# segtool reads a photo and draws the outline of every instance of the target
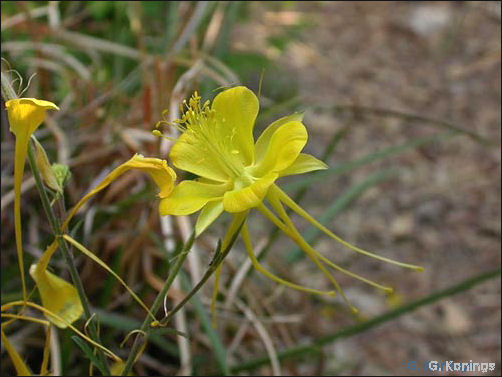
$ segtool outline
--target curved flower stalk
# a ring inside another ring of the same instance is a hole
[[[57,239],[45,251],[39,261],[30,267],[30,273],[35,281],[40,294],[43,307],[56,314],[65,321],[58,320],[54,315],[46,317],[56,325],[63,328],[77,320],[82,314],[82,305],[75,287],[51,273],[47,269],[51,258],[57,249]],[[147,158],[135,153],[133,157],[113,170],[93,189],[80,200],[70,211],[61,228],[61,233],[66,229],[70,221],[80,208],[91,198],[105,188],[120,176],[131,169],[135,169],[148,173],[160,189],[158,196],[162,198],[167,197],[173,188],[176,175],[174,171],[168,166],[166,161],[156,158]],[[150,317],[155,318],[144,303],[122,279],[96,255],[68,235],[62,235],[64,239],[72,244],[81,252],[98,264],[118,280],[138,303],[146,310]]]
[[[48,318],[53,318],[57,321],[62,322],[73,332],[93,346],[102,350],[108,357],[117,362],[119,362],[123,360],[110,350],[102,345],[94,341],[76,328],[64,318],[59,316],[43,306],[41,306],[29,301],[13,301],[0,306],[1,317],[20,319],[47,325],[45,321],[31,316],[12,314],[6,313],[7,310],[20,306],[27,306],[43,313]],[[2,331],[5,326],[5,321],[2,325]]]
[[[301,152],[307,142],[308,136],[303,120],[303,114],[297,113],[279,119],[268,126],[255,142],[253,136],[253,129],[259,108],[258,98],[247,87],[239,86],[220,92],[211,104],[207,100],[202,106],[200,97],[195,93],[188,102],[183,116],[172,124],[183,132],[175,142],[169,156],[175,167],[200,176],[194,180],[184,180],[173,189],[170,195],[160,201],[159,210],[161,215],[187,215],[200,211],[196,224],[196,234],[199,235],[224,211],[241,216],[256,207],[264,216],[277,226],[301,248],[323,272],[343,299],[348,303],[339,285],[326,267],[334,269],[388,292],[393,289],[378,284],[345,270],[322,255],[308,244],[300,234],[286,212],[284,206],[288,207],[329,236],[353,251],[394,264],[420,271],[421,267],[398,262],[371,253],[348,243],[320,224],[282,191],[275,183],[278,178],[327,168],[326,164],[312,156]],[[291,288],[318,294],[334,295],[334,291],[320,291],[295,284],[276,276],[262,267],[254,255],[248,229],[244,224],[241,235],[248,254],[255,268],[268,277]],[[269,203],[275,214],[264,203]],[[213,300],[217,297],[215,289]]]
[[[42,123],[45,118],[47,110],[59,110],[58,106],[51,102],[32,98],[20,98],[9,100],[5,103],[9,120],[10,130],[15,136],[14,184],[14,211],[15,231],[16,247],[21,277],[23,300],[26,300],[26,288],[22,247],[21,209],[20,209],[21,187],[28,145],[31,136]]]
[[[3,326],[0,330],[0,333],[2,345],[6,350],[13,364],[18,376],[29,376],[34,375],[29,368],[23,360],[21,356],[10,342],[4,333]]]

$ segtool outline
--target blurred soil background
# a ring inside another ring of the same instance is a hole
[[[320,157],[335,134],[341,139],[325,161],[331,166],[357,160],[369,154],[415,141],[418,145],[348,171],[324,176],[313,174],[302,206],[318,219],[338,198],[347,198],[328,227],[353,244],[398,260],[425,266],[424,273],[410,271],[351,253],[324,235],[315,239],[318,250],[347,269],[397,289],[390,297],[347,276],[336,274],[349,299],[360,311],[360,318],[369,318],[501,265],[501,104],[501,2],[310,2],[210,3],[200,26],[177,53],[179,61],[167,60],[197,7],[196,3],[153,5],[123,2],[123,7],[106,2],[60,3],[60,24],[68,34],[54,32],[51,16],[36,16],[3,29],[7,21],[45,2],[2,2],[2,56],[26,78],[37,72],[26,95],[55,101],[63,109],[36,132],[53,159],[69,163],[74,177],[66,190],[68,208],[110,169],[137,152],[158,157],[158,141],[149,134],[167,106],[176,80],[203,51],[219,61],[219,71],[258,92],[262,70],[261,111],[255,135],[273,120],[297,110],[306,110],[304,122],[310,132],[306,152]],[[372,329],[323,347],[321,353],[280,362],[283,374],[366,375],[423,374],[408,370],[409,361],[447,360],[497,363],[493,375],[500,375],[501,343],[500,277]],[[126,175],[91,203],[78,234],[85,243],[113,266],[149,303],[165,275],[158,246],[159,230],[153,187],[139,174]],[[323,299],[280,287],[255,272],[242,283],[238,299],[260,317],[277,351],[308,342],[358,322],[339,298]],[[19,296],[19,282],[11,282],[17,270],[13,238],[12,191],[13,139],[5,125],[2,112],[2,303]],[[232,366],[265,354],[263,341],[242,311],[220,307],[218,332]],[[102,311],[141,321],[143,314],[101,269],[81,258],[79,267],[92,303]],[[297,252],[292,242],[282,235],[262,262],[281,277],[310,286],[326,288],[329,283],[313,264]],[[23,196],[25,251],[35,259],[50,239],[50,232],[32,184]],[[196,374],[208,374],[216,368],[209,337],[203,333],[198,312],[188,305],[190,345]],[[135,372],[173,374],[180,370],[176,355],[164,356],[165,349],[156,344],[148,348]],[[36,325],[19,328],[9,336],[32,363],[39,360],[44,337]],[[83,372],[77,361],[84,358],[65,332],[60,331],[65,372]],[[229,256],[220,284],[228,288],[247,255],[239,243]],[[215,240],[223,234],[226,221],[220,219],[200,242],[201,267],[207,265]],[[273,227],[256,213],[249,221],[257,251]],[[223,80],[209,70],[193,82],[206,99]],[[86,45],[79,35],[105,39],[132,50],[118,51]],[[487,138],[496,145],[488,145],[463,134],[452,135],[430,117]],[[126,332],[103,319],[108,345],[118,346]],[[209,47],[204,50],[208,27],[217,16],[221,29]],[[304,177],[283,179],[282,186],[293,194]],[[13,373],[2,349],[2,374]],[[147,54],[157,54],[152,64],[137,68]],[[273,373],[268,363],[255,370],[260,375]],[[212,287],[210,283],[201,300],[207,306]],[[176,350],[176,339],[168,333],[165,340]],[[55,268],[65,272],[64,263],[56,261]],[[298,221],[300,229],[310,231],[306,223]],[[48,46],[37,49],[35,42]]]

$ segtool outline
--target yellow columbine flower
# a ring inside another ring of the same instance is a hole
[[[259,107],[258,99],[247,87],[238,86],[219,93],[211,105],[208,100],[202,105],[197,93],[191,98],[182,117],[173,123],[182,133],[173,146],[169,156],[175,167],[199,175],[198,179],[181,181],[169,196],[161,200],[159,208],[161,215],[187,215],[201,210],[196,225],[196,235],[200,234],[224,211],[233,213],[235,218],[245,217],[249,209],[256,208],[296,243],[306,253],[328,278],[343,298],[347,301],[338,284],[325,265],[387,291],[392,290],[343,269],[320,254],[304,240],[285,211],[284,204],[331,237],[354,251],[401,266],[419,270],[421,267],[396,262],[363,250],[344,241],[320,224],[283,192],[275,183],[278,178],[327,168],[326,164],[310,155],[301,153],[309,138],[300,112],[282,118],[269,125],[254,143],[253,130]],[[246,249],[255,268],[273,280],[295,289],[321,294],[333,295],[334,291],[319,291],[287,282],[264,269],[255,258],[246,224],[244,224],[241,233]],[[264,203],[265,199],[276,213],[274,214]]]
[[[187,215],[202,209],[196,227],[197,234],[202,233],[224,210],[231,213],[243,212],[260,204],[275,181],[279,177],[327,168],[326,164],[307,154],[300,153],[307,141],[307,132],[302,122],[303,114],[297,113],[280,119],[270,125],[254,144],[253,129],[259,107],[258,100],[254,93],[245,87],[240,86],[225,91],[216,96],[211,107],[208,102],[200,107],[200,98],[196,95],[190,100],[188,109],[177,124],[184,132],[173,146],[169,156],[175,167],[199,175],[200,179],[180,182],[168,198],[161,200],[160,207],[160,215]]]
[[[58,106],[51,102],[32,98],[20,98],[8,100],[5,105],[7,110],[10,127],[10,131],[16,136],[15,147],[14,180],[14,191],[15,195],[14,206],[15,230],[16,246],[20,270],[23,295],[23,299],[26,300],[26,288],[24,274],[24,266],[22,250],[21,216],[20,205],[21,187],[27,150],[30,137],[41,124],[44,121],[47,110],[59,110]]]

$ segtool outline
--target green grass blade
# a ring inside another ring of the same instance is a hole
[[[226,361],[226,356],[227,352],[219,336],[213,328],[212,326],[210,317],[208,313],[197,294],[192,297],[191,302],[194,306],[197,316],[201,321],[202,326],[204,329],[212,346],[212,350],[223,375],[232,375]],[[180,273],[181,283],[184,290],[188,291],[191,289],[189,281],[185,273]]]
[[[96,368],[98,368],[103,375],[108,375],[104,366],[94,353],[94,352],[90,346],[83,340],[77,336],[71,336],[72,341],[77,344],[77,345],[82,351],[85,355],[92,363]]]
[[[460,293],[464,292],[478,285],[487,281],[499,277],[502,269],[498,268],[487,272],[484,272],[445,289],[440,290],[422,298],[413,301],[366,321],[350,326],[343,328],[339,331],[316,339],[312,343],[289,348],[278,353],[279,360],[302,356],[309,354],[320,352],[322,346],[329,344],[339,339],[350,337],[411,312],[419,308],[432,304],[445,298]],[[255,369],[270,362],[269,356],[263,356],[238,365],[231,368],[232,373],[236,374],[243,371],[247,371]]]
[[[117,285],[117,281],[111,275],[106,275],[101,292],[99,299],[100,307],[106,307],[106,304],[111,301],[111,297],[113,290]],[[110,268],[114,271],[118,271],[123,252],[123,248],[120,249],[115,255],[111,264]]]
[[[458,132],[449,132],[437,134],[427,137],[419,138],[396,146],[392,146],[366,155],[357,159],[336,165],[331,168],[313,173],[307,177],[291,183],[281,186],[286,191],[294,191],[311,185],[315,182],[326,180],[330,176],[334,174],[342,174],[350,171],[354,169],[379,160],[407,151],[409,149],[416,148],[425,144],[450,138],[454,135],[458,135]]]

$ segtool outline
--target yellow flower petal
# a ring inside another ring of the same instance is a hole
[[[226,192],[223,198],[223,205],[225,210],[231,213],[235,213],[242,212],[251,208],[255,207],[261,203],[269,188],[278,177],[278,173],[269,173],[248,186],[238,190],[230,191]]]
[[[275,121],[268,126],[261,134],[256,142],[255,147],[255,161],[261,161],[264,156],[266,152],[272,136],[279,127],[283,125],[292,121],[302,122],[304,114],[303,112],[299,112],[281,118]]]
[[[215,181],[224,182],[228,180],[228,174],[221,165],[222,161],[215,158],[214,153],[208,153],[207,148],[213,148],[213,146],[205,143],[197,137],[188,132],[184,132],[178,139],[171,149],[169,157],[174,166],[182,170],[187,171],[202,177],[208,178]]]
[[[253,129],[256,117],[259,110],[259,104],[258,99],[252,91],[243,86],[233,87],[218,94],[214,99],[212,104],[212,108],[215,112],[216,122],[216,130],[219,141],[227,144],[231,151],[234,151],[235,157],[239,159],[245,166],[252,164],[254,160],[254,146]]]
[[[210,202],[206,204],[200,213],[197,219],[195,227],[196,237],[203,233],[205,229],[215,221],[216,219],[224,210],[222,201],[213,201],[215,202]]]
[[[139,154],[135,154],[132,158],[116,168],[109,174],[92,190],[87,194],[72,208],[63,224],[62,229],[65,229],[70,220],[85,202],[93,196],[105,188],[121,175],[131,169],[136,169],[148,173],[159,187],[160,191],[158,195],[161,198],[168,196],[172,191],[176,177],[176,173],[167,165],[167,161],[155,158],[146,158]]]
[[[167,164],[166,160],[155,158],[146,158],[139,154],[136,154],[128,161],[123,165],[125,170],[136,169],[148,173],[154,181],[160,190],[157,197],[162,198],[167,197],[171,192],[174,186],[174,183],[176,179],[176,174]]]
[[[83,311],[82,305],[75,287],[69,283],[48,271],[37,267],[37,264],[33,264],[30,268],[30,274],[35,281],[39,292],[43,307],[67,321],[70,324],[77,320],[82,315]],[[66,328],[68,324],[53,316],[47,315],[46,317],[57,326],[61,328]]]
[[[318,170],[323,170],[328,168],[328,165],[314,157],[308,154],[300,153],[300,154],[293,163],[293,164],[288,167],[280,172],[280,177],[285,176],[305,173]]]
[[[174,188],[170,196],[161,200],[159,207],[159,211],[160,215],[174,215],[178,216],[191,214],[199,210],[210,201],[221,199],[226,190],[232,187],[229,183],[217,184],[201,183],[203,182],[186,180],[182,182]]]
[[[252,170],[253,176],[258,177],[262,176],[269,172],[279,172],[290,166],[297,158],[307,141],[308,135],[305,127],[301,122],[295,121],[290,121],[278,127],[270,138],[266,151],[261,161],[257,161],[257,165]]]
[[[51,102],[32,98],[20,98],[10,100],[5,103],[8,114],[10,129],[16,136],[22,135],[29,137],[45,119],[46,110],[59,110],[58,106]]]

